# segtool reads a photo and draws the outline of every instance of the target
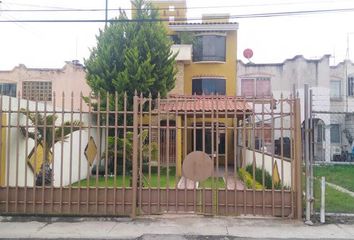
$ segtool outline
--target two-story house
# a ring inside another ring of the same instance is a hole
[[[169,35],[173,41],[172,51],[178,54],[176,59],[178,71],[175,88],[168,94],[174,101],[162,102],[161,106],[165,110],[179,111],[178,117],[169,123],[186,128],[197,126],[196,131],[188,130],[187,134],[171,132],[169,142],[171,146],[170,157],[170,162],[177,162],[177,166],[181,167],[182,157],[191,151],[202,150],[209,154],[216,153],[221,163],[234,161],[233,133],[228,134],[224,131],[212,132],[211,125],[217,123],[211,118],[210,111],[218,106],[220,112],[231,111],[235,109],[243,110],[245,106],[230,100],[236,96],[236,73],[235,64],[237,60],[237,35],[238,23],[229,21],[229,16],[224,14],[216,15],[203,15],[201,22],[180,21],[186,19],[186,0],[152,0],[153,5],[160,9],[160,17],[170,20],[166,24]],[[220,117],[217,122],[218,126],[232,127],[235,122],[232,117]],[[205,111],[206,121],[198,117],[193,120],[193,112],[202,112]],[[164,147],[166,134],[162,132],[160,145]],[[200,103],[191,110],[192,104],[187,104],[196,101]],[[225,103],[226,97],[230,97],[229,103]],[[161,159],[165,158],[163,150]],[[163,119],[162,125],[167,123]],[[204,123],[204,130],[200,127]],[[174,148],[176,141],[178,147]],[[226,153],[225,148],[229,149]]]
[[[304,84],[308,84],[313,93],[312,98],[312,110],[313,126],[312,139],[313,159],[316,161],[341,161],[342,151],[350,153],[352,147],[350,141],[350,136],[354,136],[354,119],[352,115],[354,108],[354,64],[349,61],[345,61],[335,66],[330,66],[330,55],[325,55],[321,58],[317,59],[306,59],[302,56],[296,56],[281,63],[259,64],[238,62],[237,67],[238,76],[237,81],[238,89],[236,94],[246,97],[258,97],[271,96],[277,99],[290,97],[294,92],[298,92],[301,101],[302,113],[304,112]],[[300,119],[304,124],[304,113]],[[280,111],[280,107],[275,111]]]

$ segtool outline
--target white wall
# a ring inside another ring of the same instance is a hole
[[[271,155],[265,154],[247,149],[246,149],[245,153],[245,157],[246,165],[253,164],[254,159],[257,167],[262,169],[263,163],[263,155],[264,157],[264,169],[272,176],[273,171],[272,170],[272,163],[277,163],[280,178],[283,184],[288,187],[291,187],[292,179],[291,170],[292,172],[291,163],[291,162],[287,160],[282,160],[279,158],[274,157],[274,160]],[[283,168],[283,177],[285,178],[282,178],[282,166]]]
[[[9,178],[8,182],[9,186],[15,186],[17,181],[18,186],[29,186],[33,186],[34,180],[33,172],[27,163],[27,158],[34,146],[34,140],[30,139],[26,142],[25,138],[16,126],[19,122],[20,126],[26,126],[26,116],[22,114],[18,114],[15,112],[7,115],[7,119],[8,125],[11,124],[11,128],[6,127],[6,143],[7,147],[6,154],[6,169],[10,170],[6,174],[5,179]],[[79,180],[79,171],[82,179],[87,178],[87,173],[88,163],[84,154],[84,151],[89,139],[87,128],[80,131],[75,131],[63,144],[60,142],[56,143],[52,149],[54,156],[52,168],[54,167],[54,186],[60,186],[60,176],[63,176],[62,182],[63,186],[70,184],[70,158],[71,160],[71,182],[73,183]],[[7,114],[10,110],[15,111],[22,108],[26,109],[27,105],[27,100],[21,100],[18,103],[18,99],[3,96],[2,107],[2,111]],[[76,112],[71,118],[71,114],[65,113],[63,119],[61,113],[55,113],[58,117],[56,125],[61,127],[62,121],[80,120],[80,115]],[[28,101],[28,109],[33,112],[37,108],[39,112],[43,111],[45,107],[43,103],[38,103],[37,107],[35,102]],[[85,127],[89,124],[95,124],[94,118],[86,113],[82,113],[81,120]],[[97,128],[90,128],[90,134],[98,146],[100,142],[97,135]],[[102,133],[101,152],[103,152],[105,144],[105,135]],[[48,111],[47,115],[51,115],[53,110],[52,106],[47,105],[46,110]],[[78,142],[81,134],[81,144]],[[63,167],[61,167],[61,158],[63,161]],[[27,174],[27,183],[24,179]],[[63,145],[63,158],[61,155]],[[79,161],[81,158],[80,169],[79,168]],[[61,109],[56,108],[56,111],[61,111]],[[95,160],[100,154],[98,153]],[[26,151],[27,144],[27,153]]]

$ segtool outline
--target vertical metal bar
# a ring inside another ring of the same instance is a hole
[[[72,151],[73,145],[73,123],[74,125],[73,118],[73,104],[74,96],[73,92],[71,92],[71,96],[70,101],[71,99],[70,110],[70,146],[69,155],[70,153],[69,162],[70,160],[69,165],[69,212],[73,211],[72,210],[72,171],[73,149]]]
[[[294,125],[295,131],[295,152],[294,150],[295,170],[296,168],[295,174],[296,182],[295,180],[296,186],[296,218],[301,221],[303,212],[302,205],[302,192],[301,179],[301,175],[302,151],[301,146],[302,148],[301,135],[301,115],[300,100],[301,99],[297,98],[294,102],[294,111],[295,115],[294,119],[295,121]]]
[[[111,111],[110,110],[110,95],[108,91],[106,94],[106,115],[105,136],[105,174],[104,178],[105,180],[104,201],[105,201],[104,206],[104,211],[106,215],[107,213],[108,199],[107,195],[108,189],[108,157],[109,133],[109,119]]]
[[[25,130],[25,142],[26,140],[25,147],[25,172],[24,187],[25,185],[24,192],[24,213],[27,213],[27,190],[28,186],[27,182],[28,172],[27,166],[28,152],[28,143],[29,123],[29,119],[30,118],[26,117]],[[29,101],[30,100],[26,99],[26,111],[25,109],[27,116],[29,113]],[[0,112],[1,117],[2,116],[2,112]],[[1,102],[2,100],[2,95],[1,97]],[[2,107],[2,102],[1,104],[1,109]],[[1,150],[3,148],[1,147],[0,147]],[[2,119],[0,122],[2,123]]]
[[[134,218],[136,217],[136,210],[137,196],[137,192],[138,162],[138,123],[139,99],[137,95],[135,93],[133,100],[133,142],[132,171],[132,210],[131,217]]]
[[[139,114],[139,118],[138,116],[139,121],[138,125],[139,133],[139,147],[138,145],[139,153],[139,158],[138,167],[139,173],[138,171],[139,176],[139,180],[138,184],[139,188],[139,206],[140,212],[142,209],[142,197],[143,177],[143,171],[142,173],[143,167],[143,141],[142,137],[143,133],[143,125],[142,121],[143,115],[143,107],[144,101],[142,93],[140,93],[139,104],[139,110],[138,108]]]
[[[2,149],[3,145],[4,144],[2,138],[3,140],[3,131],[4,127],[3,122],[3,96],[4,95],[0,94],[0,152],[1,150],[0,157],[0,172],[1,174],[3,170],[2,167],[2,162],[5,161],[7,160],[5,159],[3,159]],[[0,182],[2,178],[3,177],[5,176],[0,176]],[[25,192],[26,190],[26,185],[25,186]],[[4,167],[6,168],[5,165]],[[4,184],[6,185],[5,182]],[[26,179],[25,182],[26,183]],[[27,144],[27,141],[26,142]],[[26,201],[25,202],[26,204]]]
[[[271,136],[272,148],[271,146],[272,152],[272,158],[271,162],[272,170],[272,190],[271,188],[272,194],[272,216],[275,216],[275,192],[274,177],[274,173],[275,149],[275,134],[277,129],[275,127],[275,117],[274,110],[276,106],[275,101],[273,96],[272,95],[271,102],[271,122]]]
[[[42,135],[43,140],[42,144],[43,144],[43,152],[42,167],[41,165],[42,171],[42,191],[41,212],[44,213],[45,190],[46,182],[45,184],[46,170],[46,165],[48,160],[48,166],[49,164],[49,159],[47,159],[47,153],[49,156],[49,152],[47,152],[48,147],[47,144],[47,102],[44,102],[44,112],[43,116],[44,120],[42,128],[43,128],[43,137]]]
[[[216,177],[217,175],[216,182],[216,195],[218,200],[219,192],[219,188],[218,184],[219,178],[219,143],[220,133],[220,129],[219,120],[220,122],[219,115],[219,106],[220,96],[217,95],[216,100]],[[216,213],[218,216],[219,212],[219,201],[217,201],[216,209]]]
[[[86,185],[86,211],[87,215],[89,213],[90,201],[90,181],[91,177],[90,170],[91,165],[89,164],[87,164],[87,168]],[[91,125],[92,118],[91,120],[92,114],[92,105],[91,98],[90,96],[88,99],[88,116],[87,118],[88,122],[87,124],[88,138],[87,140],[88,144],[91,139]],[[91,96],[91,92],[90,95]],[[93,167],[92,168],[93,170]]]
[[[291,207],[292,217],[296,216],[295,215],[294,200],[295,179],[294,178],[295,174],[294,173],[295,170],[294,165],[295,160],[294,157],[294,148],[295,136],[294,131],[295,133],[295,128],[294,123],[295,125],[294,116],[295,116],[294,109],[294,97],[292,94],[290,101],[288,105],[289,105],[290,111],[289,110],[290,118],[290,155],[291,163],[290,161],[291,171]]]
[[[38,138],[38,124],[39,126],[38,119],[38,101],[36,98],[35,105],[35,115],[34,132],[34,136],[35,134],[34,141],[34,167],[33,184],[33,197],[32,195],[33,203],[33,208],[32,210],[34,214],[36,211],[36,191],[37,185],[36,187],[37,173],[37,156]],[[11,122],[10,119],[11,114],[9,117],[9,123]],[[11,98],[10,99],[11,101]],[[10,140],[9,141],[10,143]]]
[[[119,135],[118,130],[118,94],[119,93],[115,92],[114,109],[114,129],[113,127],[114,133],[114,157],[113,161],[114,167],[114,174],[113,172],[114,180],[114,202],[113,200],[114,206],[114,214],[116,214],[117,194],[117,173],[118,175],[117,163],[118,159],[116,158],[118,157],[117,150],[117,144],[118,146],[117,140]]]
[[[169,108],[166,112],[167,121],[166,128],[166,140],[167,138],[166,145],[166,169],[167,167],[166,175],[167,173],[166,180],[166,210],[168,213],[169,209],[169,184],[170,186],[169,177],[169,165],[170,151],[169,147],[170,141],[170,119]],[[169,106],[169,100],[167,97],[166,102],[167,106]]]
[[[322,177],[321,180],[321,200],[320,217],[320,221],[321,223],[325,223],[325,187],[326,189],[325,182],[325,177]]]
[[[206,152],[205,145],[205,136],[206,138],[205,131],[205,97],[203,94],[202,107],[202,143],[203,152]],[[204,184],[202,191],[202,201],[203,199],[202,206],[202,213],[206,214],[205,213],[205,186]]]
[[[17,214],[18,210],[18,193],[19,187],[18,189],[19,166],[19,151],[20,151],[19,147],[20,129],[19,125],[20,111],[20,93],[18,93],[17,104],[17,115],[16,120],[17,118],[16,127],[17,134],[16,143],[16,165],[15,170],[16,168],[15,181],[15,211]],[[0,170],[0,175],[1,173],[1,168]],[[0,160],[0,164],[1,166],[1,162]],[[26,167],[26,164],[25,165]]]
[[[253,179],[252,192],[253,213],[254,216],[256,213],[256,201],[255,203],[256,195],[256,187],[255,185],[256,181],[255,177],[256,167],[256,156],[255,149],[256,151],[255,143],[256,129],[255,131],[256,126],[255,101],[255,96],[252,100],[252,110],[253,108],[251,124],[252,128],[251,139],[251,146],[253,158],[252,161],[252,175]]]
[[[161,210],[160,202],[161,200],[161,193],[160,189],[161,187],[160,183],[161,179],[160,177],[161,171],[160,166],[161,168],[161,151],[159,146],[158,151],[158,156],[157,154],[158,160],[158,164],[157,169],[158,167],[157,185],[157,211],[160,212]],[[157,103],[158,111],[157,126],[158,140],[158,144],[162,143],[161,142],[161,105],[160,93],[158,93]]]
[[[280,145],[281,149],[281,213],[282,219],[284,216],[284,203],[285,205],[284,196],[284,145],[284,104],[284,98],[282,93],[281,96],[281,100],[280,104],[281,116],[280,120],[281,122],[281,147]]]
[[[55,137],[54,135],[56,127],[55,125],[56,117],[56,99],[55,92],[53,92],[52,96],[53,110],[53,114],[52,112],[53,118],[51,129],[52,133],[52,140],[51,138],[52,144],[52,171],[51,180],[52,178],[51,185],[51,189],[50,193],[51,197],[51,212],[54,212],[54,201],[55,203],[54,194],[54,184],[55,162]]]
[[[184,137],[183,141],[184,147],[184,156],[183,158],[184,160],[187,155],[187,150],[188,132],[187,115],[187,107],[186,109],[187,101],[185,97],[184,100],[184,107],[183,105],[184,113]],[[184,176],[184,210],[186,213],[187,209],[187,180]]]
[[[149,94],[148,100],[149,108],[148,106],[149,111],[148,115],[149,119],[149,137],[148,135],[149,141],[149,155],[148,160],[149,162],[148,167],[149,165],[148,174],[148,180],[149,184],[148,189],[148,211],[150,215],[151,213],[151,174],[151,168],[152,158],[151,154],[152,148],[151,149],[152,141],[152,113],[151,115],[152,109],[152,100],[151,91]]]
[[[9,114],[8,119],[7,128],[8,132],[7,141],[8,145],[7,143],[6,166],[6,171],[7,175],[6,180],[6,194],[7,198],[6,203],[6,208],[5,212],[8,213],[9,211],[10,195],[9,197],[10,178],[10,162],[11,162],[10,158],[11,154],[10,149],[11,151],[11,126],[12,106],[11,102],[12,98],[10,97],[9,96],[8,109]]]
[[[225,105],[225,113],[224,111],[225,117],[224,129],[225,133],[224,138],[225,138],[224,143],[224,149],[225,161],[224,165],[225,171],[224,169],[225,187],[225,208],[226,214],[224,215],[228,215],[228,174],[228,98],[226,97],[224,97]]]
[[[218,200],[218,195],[216,191],[215,180],[215,179],[217,176],[217,174],[215,174],[215,162],[216,160],[215,155],[215,151],[216,149],[214,148],[215,142],[215,128],[214,130],[215,123],[214,118],[215,120],[215,108],[214,104],[215,100],[214,95],[212,95],[212,102],[211,121],[211,125],[210,129],[211,133],[211,153],[213,170],[212,173],[212,200],[211,198],[212,206],[212,213],[215,214],[216,214],[217,210]]]
[[[175,101],[175,107],[176,105],[175,114],[175,183],[174,187],[175,193],[175,202],[176,214],[178,211],[179,203],[178,192],[178,188],[177,186],[179,177],[178,176],[178,169],[177,171],[178,165],[178,154],[179,150],[178,134],[179,129],[178,124],[179,115],[178,114],[178,98],[176,98]]]
[[[310,221],[310,191],[309,168],[309,126],[308,109],[309,101],[308,94],[309,88],[308,84],[304,84],[304,108],[305,114],[304,112],[305,130],[305,163],[306,183],[306,221]]]
[[[311,217],[314,213],[314,203],[313,198],[314,200],[313,183],[314,180],[313,175],[313,154],[314,148],[313,150],[314,142],[314,133],[312,113],[313,95],[312,89],[310,89],[309,96],[309,117],[310,121],[309,126],[309,139],[310,143],[309,150],[309,162],[310,186],[310,200],[311,198],[310,205],[310,211]]]
[[[193,104],[193,150],[196,151],[196,137],[197,133],[196,124],[196,95],[194,95]],[[195,182],[194,181],[193,192],[193,212],[197,212],[197,196],[196,187],[197,187]]]
[[[102,155],[101,147],[102,143],[101,128],[101,96],[99,92],[97,102],[96,122],[96,129],[98,137],[98,156],[96,164],[95,185],[95,212],[97,215],[98,211],[98,203],[99,199],[98,197],[99,181],[99,174],[101,162],[101,153]]]
[[[127,139],[127,96],[126,92],[124,92],[123,107],[124,111],[123,112],[123,183],[122,195],[123,201],[123,212],[125,212],[125,201],[126,179],[126,153],[127,149],[126,145]],[[134,208],[135,204],[136,203],[132,202],[132,208]]]
[[[259,146],[261,146],[262,160],[262,200],[262,214],[264,217],[265,213],[265,173],[265,133],[264,134],[265,127],[265,123],[264,125],[265,119],[265,108],[264,104],[265,100],[264,98],[262,101],[261,122],[261,143],[263,143]]]
[[[83,96],[82,92],[80,92],[79,101],[79,142],[78,161],[78,184],[77,195],[78,193],[77,202],[78,212],[80,215],[81,201],[81,170],[82,166],[81,162],[82,158],[81,156],[82,152],[82,128],[83,124],[82,117],[82,100]]]
[[[61,150],[60,169],[60,213],[63,213],[63,173],[64,167],[63,169],[64,153],[64,141],[61,141]],[[64,139],[64,122],[65,114],[64,116],[65,102],[65,95],[63,91],[62,93],[62,98],[61,117],[61,139]]]
[[[233,138],[234,144],[234,167],[233,178],[235,183],[234,188],[234,214],[237,215],[238,215],[238,208],[237,210],[238,201],[237,196],[238,198],[237,189],[238,180],[237,177],[237,163],[238,143],[238,117],[237,113],[238,109],[237,108],[238,102],[236,96],[233,101],[234,101],[234,115],[233,128],[233,132],[234,140]],[[246,107],[246,106],[242,106],[244,110]]]
[[[245,168],[246,162],[246,111],[247,110],[243,109],[243,113],[242,128],[242,166],[240,167]],[[247,192],[246,190],[247,186],[245,183],[243,191],[243,214],[246,214],[247,212],[247,200],[246,196]],[[246,103],[246,98],[243,98],[243,106],[247,106],[245,105],[249,103],[247,101]],[[254,109],[251,110],[254,111]]]

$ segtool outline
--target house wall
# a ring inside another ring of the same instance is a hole
[[[0,71],[0,83],[13,83],[17,84],[17,92],[20,92],[22,96],[22,85],[24,81],[48,81],[52,83],[52,90],[56,95],[55,107],[64,107],[70,110],[71,106],[71,95],[73,92],[73,109],[78,110],[80,106],[80,93],[82,92],[83,96],[88,96],[91,91],[89,87],[86,82],[86,73],[84,67],[80,64],[71,62],[67,62],[63,68],[56,69],[34,68],[27,68],[25,65],[21,64],[10,71]],[[86,110],[88,109],[87,105],[83,102],[83,109]],[[65,93],[64,104],[62,102],[62,93]]]
[[[34,140],[30,139],[26,142],[25,138],[16,126],[26,126],[26,117],[22,114],[13,113],[7,115],[7,120],[12,127],[6,127],[1,131],[6,131],[6,139],[2,140],[3,149],[6,149],[5,167],[6,171],[5,176],[5,183],[11,186],[19,185],[17,186],[33,186],[35,179],[33,172],[27,162],[27,158],[34,147]],[[84,151],[89,139],[88,130],[86,129],[81,131],[81,141],[79,131],[74,132],[64,143],[57,142],[52,149],[54,159],[52,165],[54,177],[54,186],[59,187],[60,185],[65,186],[70,184],[70,169],[71,171],[71,183],[77,182],[78,180],[86,178],[91,169],[85,156]],[[2,110],[6,112],[10,110],[15,111],[27,107],[27,100],[22,100],[18,101],[17,99],[3,96],[2,106]],[[79,114],[64,114],[64,119],[61,112],[57,114],[57,118],[56,126],[61,126],[62,122],[81,119]],[[101,152],[103,152],[105,144],[105,137],[103,132],[99,139],[96,129],[90,129],[90,134],[94,139],[98,148],[101,141]],[[32,101],[28,101],[28,107],[29,111],[35,111],[36,108],[40,113],[44,111],[45,105],[42,103],[36,103]],[[85,126],[95,124],[95,120],[89,114],[81,114],[82,122]],[[53,109],[51,106],[46,106],[48,116]],[[98,157],[102,155],[98,152],[95,161],[97,163]],[[62,111],[62,109],[56,109],[57,111]]]

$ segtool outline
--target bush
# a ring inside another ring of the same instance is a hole
[[[264,185],[266,189],[271,189],[272,187],[272,177],[265,169],[264,172]],[[263,183],[263,170],[259,168],[256,167],[255,172],[255,178],[257,182],[262,183]],[[246,167],[246,171],[253,177],[253,166],[251,165],[247,165]]]
[[[241,168],[240,168],[238,172],[241,179],[245,184],[247,188],[253,188],[253,185],[255,185],[255,189],[263,189],[263,185],[256,181],[254,183],[253,178],[245,169]]]

